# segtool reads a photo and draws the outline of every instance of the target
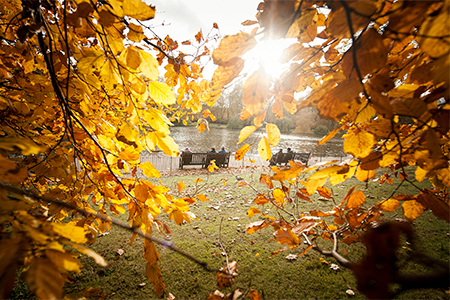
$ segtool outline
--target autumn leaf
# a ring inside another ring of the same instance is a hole
[[[264,136],[260,141],[258,145],[258,151],[260,156],[263,160],[268,161],[271,157],[272,156],[271,152],[270,145],[266,137]]]
[[[272,193],[275,200],[278,204],[283,205],[285,203],[285,199],[286,195],[285,194],[280,188],[275,188]]]
[[[354,192],[348,197],[347,202],[346,209],[352,209],[358,207],[366,201],[364,193],[361,191],[358,190]]]
[[[424,206],[415,200],[408,200],[410,201],[406,201],[402,204],[403,214],[410,220],[414,220],[420,216],[421,216],[425,209]]]
[[[197,194],[196,196],[199,200],[203,202],[208,201],[210,200],[204,195],[202,194]]]
[[[180,193],[184,190],[185,186],[185,185],[183,181],[181,181],[177,183],[177,187],[178,193]]]
[[[238,161],[243,159],[245,155],[246,152],[250,149],[250,145],[248,144],[244,144],[243,146],[236,151],[235,156],[235,160],[237,160]]]
[[[212,160],[207,168],[208,168],[208,171],[212,173],[215,169],[218,169],[218,167],[215,163],[215,160]]]
[[[265,71],[260,69],[261,70],[256,71],[245,81],[244,86],[242,91],[243,95],[242,103],[244,104],[246,110],[249,114],[251,116],[255,115],[261,112],[262,108],[267,104],[268,96],[268,92],[270,85],[270,81],[268,76]]]
[[[248,217],[251,217],[257,214],[261,213],[261,211],[254,207],[251,207],[247,212]]]
[[[176,103],[176,100],[175,95],[172,89],[165,83],[158,82],[154,81],[148,83],[148,88],[151,98],[157,103],[165,105],[170,105]]]
[[[390,212],[394,211],[400,206],[400,202],[397,200],[393,199],[389,199],[381,203],[381,207],[384,211],[388,211]]]
[[[243,141],[254,132],[257,128],[256,126],[246,126],[242,129],[241,130],[239,136],[239,142],[237,144],[241,143]]]
[[[242,32],[232,36],[228,35],[222,38],[218,48],[213,51],[212,56],[214,63],[221,66],[225,65],[231,60],[236,57],[240,57],[241,56],[256,45],[256,41],[254,37],[244,32]]]
[[[159,258],[160,260],[160,256],[155,247],[153,243],[150,240],[146,239],[144,241],[144,253],[143,255],[146,262],[146,266],[145,273],[146,277],[153,283],[154,291],[160,298],[165,290],[165,285],[162,279],[162,275],[158,263]]]
[[[145,21],[151,19],[153,19],[155,15],[155,7],[147,4],[141,0],[124,0],[123,5],[123,10],[124,14],[140,21]]]
[[[358,158],[363,158],[369,155],[372,150],[375,143],[375,137],[371,134],[364,130],[354,130],[350,132],[345,136],[344,145],[344,150],[345,152],[353,155]]]
[[[275,146],[277,145],[280,140],[281,133],[280,132],[278,128],[275,124],[267,124],[266,127],[266,131],[270,145]]]

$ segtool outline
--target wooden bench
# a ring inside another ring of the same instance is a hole
[[[273,160],[271,160],[271,164],[279,164],[279,165],[283,164],[287,165],[289,161],[300,161],[304,164],[307,165],[309,160],[311,156],[311,152],[307,152],[309,153],[279,153],[275,154]]]
[[[228,167],[229,163],[230,154],[229,152],[225,153],[190,153],[182,152],[180,156],[179,164],[179,168],[183,170],[183,166],[188,165],[200,165],[204,168],[208,167],[211,161],[211,160],[215,160],[215,164],[219,167]]]

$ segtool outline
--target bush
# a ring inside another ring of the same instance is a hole
[[[327,134],[329,131],[327,127],[323,125],[321,125],[313,129],[314,134],[317,135],[322,135],[322,136]]]

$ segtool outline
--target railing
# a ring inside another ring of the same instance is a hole
[[[161,153],[147,153],[141,156],[141,162],[149,161],[151,163],[160,171],[174,171],[179,169],[179,163],[180,157],[171,157]],[[233,152],[231,153],[228,166],[231,167],[263,166],[269,166],[269,162],[262,160],[259,155],[251,154],[250,155],[246,154],[244,159],[239,161],[235,161]],[[330,156],[322,155],[318,156],[313,153],[308,162],[308,165],[313,165],[318,162],[337,160],[341,162],[348,156]],[[200,168],[203,166],[199,165],[200,166],[187,166],[187,168]]]

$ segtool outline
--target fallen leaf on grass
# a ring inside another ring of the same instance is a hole
[[[138,286],[142,288],[143,287],[147,284],[144,282],[142,284],[141,282]]]
[[[172,293],[168,293],[167,300],[174,300],[175,298],[175,297]]]
[[[122,255],[123,255],[125,251],[122,249],[118,249],[117,252],[117,254],[121,256]]]

